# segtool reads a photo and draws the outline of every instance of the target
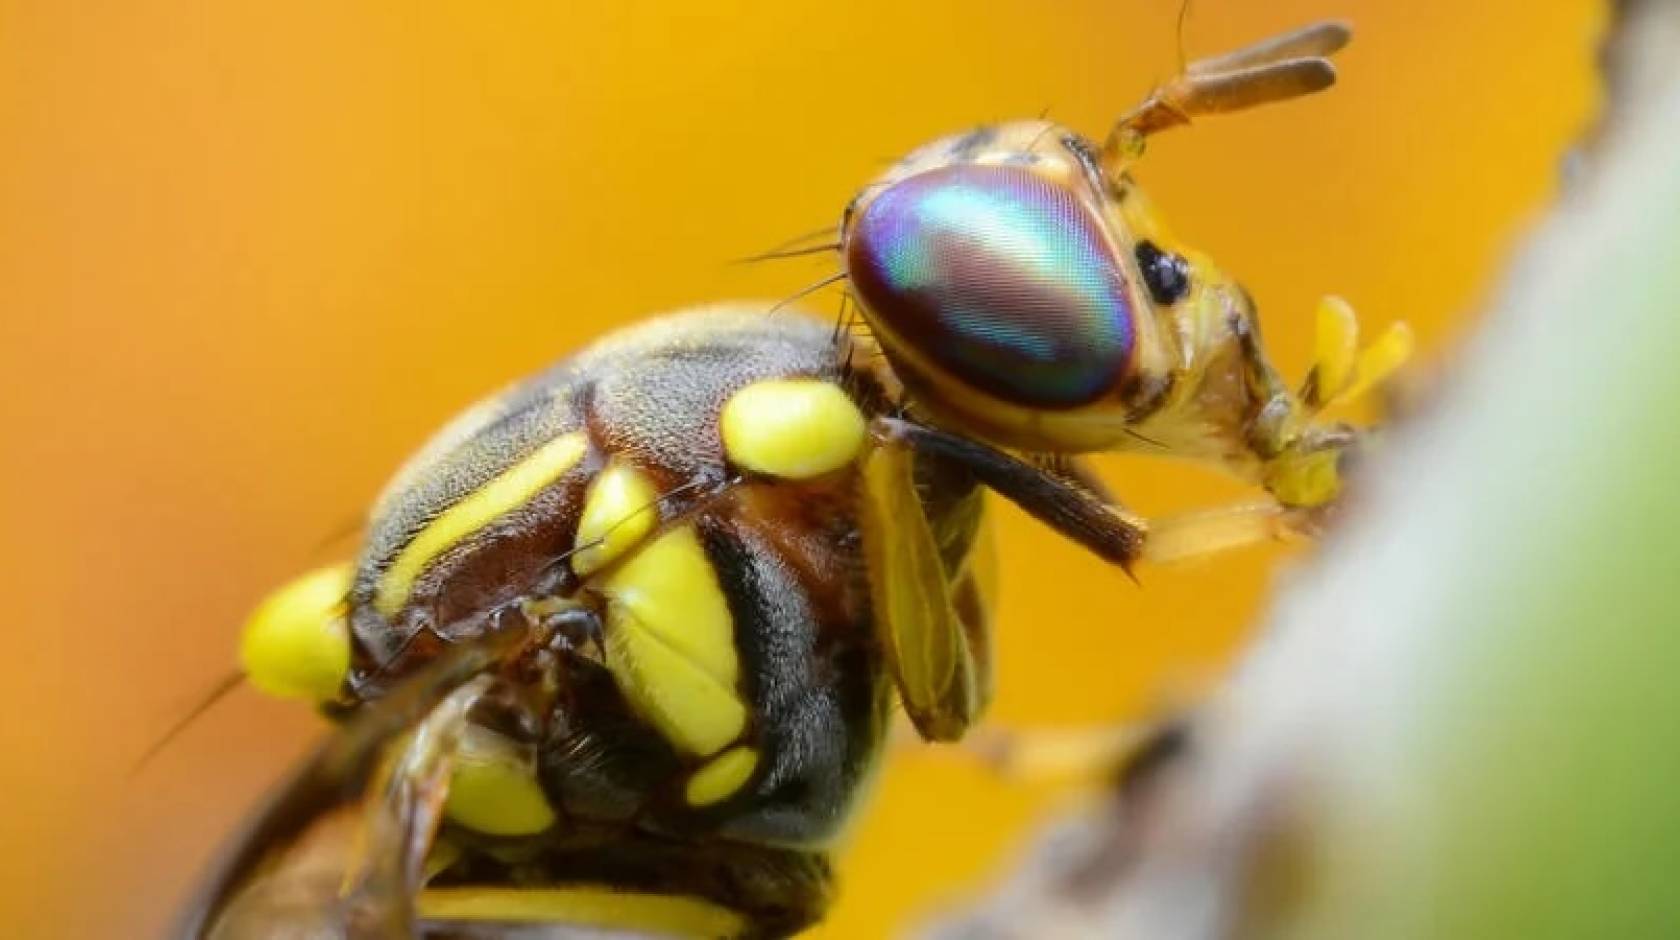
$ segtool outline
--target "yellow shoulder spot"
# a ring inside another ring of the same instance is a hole
[[[746,710],[737,693],[738,664],[731,613],[715,573],[692,525],[684,525],[665,533],[633,554],[607,578],[603,591],[608,599],[606,631],[607,662],[620,688],[633,707],[679,749],[697,755],[713,754],[734,740],[745,726]]]
[[[462,739],[444,808],[445,814],[454,822],[479,832],[503,836],[529,835],[544,831],[554,824],[556,818],[537,779],[534,761],[518,745],[493,731],[469,725]]]
[[[579,463],[587,451],[587,438],[581,431],[557,437],[454,504],[424,527],[396,557],[380,579],[375,592],[374,607],[382,616],[390,617],[400,610],[410,594],[414,582],[436,557],[454,545],[527,501]]]
[[[336,697],[349,669],[350,648],[344,604],[353,578],[351,564],[345,563],[312,571],[275,591],[258,606],[244,627],[240,650],[241,663],[248,678],[259,690],[280,697],[326,701]]]
[[[657,493],[651,481],[633,467],[614,461],[593,480],[581,515],[575,540],[578,549],[571,559],[574,572],[581,577],[593,573],[645,538],[658,520]]]
[[[863,447],[866,431],[864,416],[842,389],[832,383],[810,379],[779,379],[756,382],[739,390],[726,402],[721,415],[721,434],[729,459],[737,465],[756,472],[788,479],[808,479],[839,469],[853,460]]]
[[[691,806],[707,806],[718,802],[732,795],[746,783],[756,768],[758,761],[758,753],[750,747],[740,746],[731,749],[715,758],[691,776],[685,788],[685,799]]]

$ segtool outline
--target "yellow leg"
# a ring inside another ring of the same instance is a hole
[[[414,933],[414,897],[422,885],[427,856],[439,826],[470,709],[482,699],[495,680],[482,674],[451,693],[419,724],[404,744],[382,765],[373,782],[360,830],[341,889],[347,908],[347,934],[353,937],[400,936]]]
[[[926,740],[958,740],[980,716],[989,694],[985,623],[968,624],[954,603],[952,585],[932,529],[915,487],[912,449],[901,437],[882,432],[863,464],[864,494],[860,516],[875,618],[905,711]],[[972,600],[979,603],[979,584],[972,585]]]
[[[1092,782],[1105,779],[1153,733],[1148,725],[1122,724],[1056,728],[1008,729],[983,729],[962,744],[962,749],[992,771],[1008,779],[1034,785]]]
[[[1405,323],[1393,323],[1367,347],[1360,349],[1357,317],[1350,305],[1338,296],[1322,298],[1316,312],[1316,336],[1314,361],[1300,396],[1310,411],[1321,411],[1358,399],[1392,377],[1410,358],[1414,345],[1411,331]]]
[[[195,929],[188,934],[218,940],[253,940],[295,930],[356,940],[415,935],[414,898],[424,877],[426,852],[432,844],[454,762],[453,752],[472,704],[478,701],[492,680],[485,675],[454,691],[437,706],[375,776],[375,789],[360,808],[350,803],[319,814],[287,845],[275,848],[259,875],[241,887],[201,934]]]
[[[434,836],[466,714],[494,680],[486,671],[521,634],[504,630],[454,648],[430,667],[357,716],[317,754],[257,818],[245,840],[216,874],[183,923],[179,935],[227,940],[273,936],[274,925],[298,922],[303,913],[327,935],[350,938],[404,936],[413,923],[413,896],[423,878],[426,852]],[[359,803],[348,794],[368,793]]]
[[[1143,545],[1143,559],[1156,563],[1173,563],[1194,560],[1262,543],[1282,540],[1301,531],[1301,515],[1271,500],[1239,504],[1167,517],[1149,522]]]
[[[1358,356],[1352,381],[1338,396],[1338,401],[1350,401],[1358,399],[1393,376],[1411,356],[1415,342],[1408,325],[1401,321],[1393,324]]]
[[[958,760],[977,766],[1012,783],[1040,787],[1126,785],[1164,758],[1170,758],[1179,749],[1187,723],[1181,719],[1059,728],[981,729],[953,747],[934,749],[919,747],[914,753],[918,759],[947,761]],[[895,739],[894,746],[908,746],[909,738]]]

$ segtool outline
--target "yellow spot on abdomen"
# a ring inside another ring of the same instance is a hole
[[[758,753],[750,747],[738,746],[723,753],[695,772],[690,778],[685,789],[685,801],[692,806],[707,806],[718,802],[732,795],[746,783],[756,768],[758,761]]]
[[[515,743],[492,731],[469,725],[460,746],[444,809],[447,816],[456,823],[479,832],[503,836],[529,835],[544,831],[554,824],[556,818],[536,777],[535,760]]]
[[[441,553],[527,501],[579,463],[587,451],[587,438],[582,432],[573,432],[552,440],[481,487],[460,500],[425,526],[396,557],[380,579],[375,592],[374,607],[383,616],[390,617],[400,610],[409,597],[414,582]]]
[[[756,382],[739,390],[726,402],[721,415],[721,432],[728,458],[737,465],[756,472],[787,479],[808,479],[837,470],[854,460],[864,445],[866,430],[864,416],[844,391],[832,383],[810,379],[779,379]]]
[[[347,563],[312,571],[275,591],[258,607],[244,627],[239,655],[248,679],[262,691],[280,697],[327,701],[337,696],[349,667],[350,647],[344,606],[353,578],[351,566]]]
[[[427,920],[488,921],[592,927],[676,937],[731,937],[743,935],[749,925],[743,915],[733,910],[696,897],[630,892],[605,886],[581,885],[557,888],[529,888],[474,886],[424,889],[417,899],[418,914]]]
[[[646,537],[658,520],[657,493],[651,481],[634,468],[615,461],[602,471],[592,484],[579,522],[575,543],[578,548],[572,559],[573,571],[581,577],[595,572]]]
[[[738,664],[731,613],[714,571],[692,524],[670,530],[631,555],[606,580],[603,590],[608,599],[606,633],[607,663],[619,687],[636,711],[653,725],[680,751],[703,756],[715,753],[740,735],[748,715],[736,689]]]

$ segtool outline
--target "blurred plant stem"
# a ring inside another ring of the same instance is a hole
[[[1488,323],[1429,406],[1372,468],[1357,511],[1280,595],[1266,636],[1226,695],[1193,720],[1183,754],[1133,776],[1112,800],[1058,827],[990,903],[944,929],[960,937],[1128,936],[1449,937],[1642,937],[1680,932],[1680,612],[1680,73],[1680,3],[1626,3],[1607,62],[1613,100],[1565,198],[1519,254]]]

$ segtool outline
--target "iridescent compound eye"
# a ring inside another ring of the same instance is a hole
[[[1070,191],[1020,166],[954,165],[912,176],[883,191],[853,219],[845,251],[851,283],[887,342],[907,344],[919,356],[960,381],[1010,403],[1039,409],[1073,408],[1096,400],[1116,385],[1128,369],[1133,345],[1133,313],[1124,273],[1115,260],[1094,212]]]

